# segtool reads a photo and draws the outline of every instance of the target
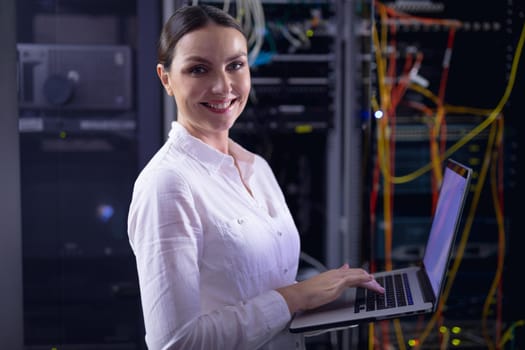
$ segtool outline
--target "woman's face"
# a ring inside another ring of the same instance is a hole
[[[238,31],[233,28],[211,24],[199,29],[185,34],[175,46],[173,59],[169,72],[164,70],[162,65],[157,65],[157,72],[168,94],[174,96],[178,108],[177,120],[187,128],[193,134],[209,136],[218,132],[227,132],[244,109],[248,98],[251,84],[247,53],[247,45],[245,37]]]

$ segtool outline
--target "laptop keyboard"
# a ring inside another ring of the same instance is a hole
[[[376,278],[377,282],[385,288],[385,293],[383,294],[377,293],[368,289],[360,287],[357,288],[357,296],[355,306],[355,312],[358,313],[361,311],[371,311],[392,308],[398,306],[402,306],[413,305],[412,295],[408,281],[408,277],[406,273],[397,274]]]

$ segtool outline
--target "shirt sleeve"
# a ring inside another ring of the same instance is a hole
[[[217,309],[209,313],[203,313],[200,306],[199,273],[199,260],[202,244],[202,233],[199,216],[194,206],[191,193],[185,181],[174,173],[160,172],[152,180],[136,182],[128,218],[128,234],[136,259],[148,349],[154,350],[179,349],[256,349],[271,339],[278,333],[283,330],[291,318],[286,302],[277,291],[269,291],[249,300]]]

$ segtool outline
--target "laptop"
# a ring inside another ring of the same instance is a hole
[[[415,265],[388,271],[374,273],[375,278],[385,289],[385,294],[378,294],[363,288],[349,288],[340,299],[316,309],[298,313],[294,317],[289,327],[291,333],[306,333],[342,329],[370,322],[432,312],[436,310],[443,286],[463,208],[468,193],[472,170],[456,161],[448,158],[445,163],[443,179],[436,208],[422,261]]]

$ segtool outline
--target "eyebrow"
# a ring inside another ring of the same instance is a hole
[[[191,61],[195,62],[206,63],[210,64],[211,62],[207,59],[200,56],[194,55],[193,55],[185,58],[185,61]],[[241,57],[247,57],[247,53],[241,51],[241,52],[226,58],[226,61],[232,61]]]

